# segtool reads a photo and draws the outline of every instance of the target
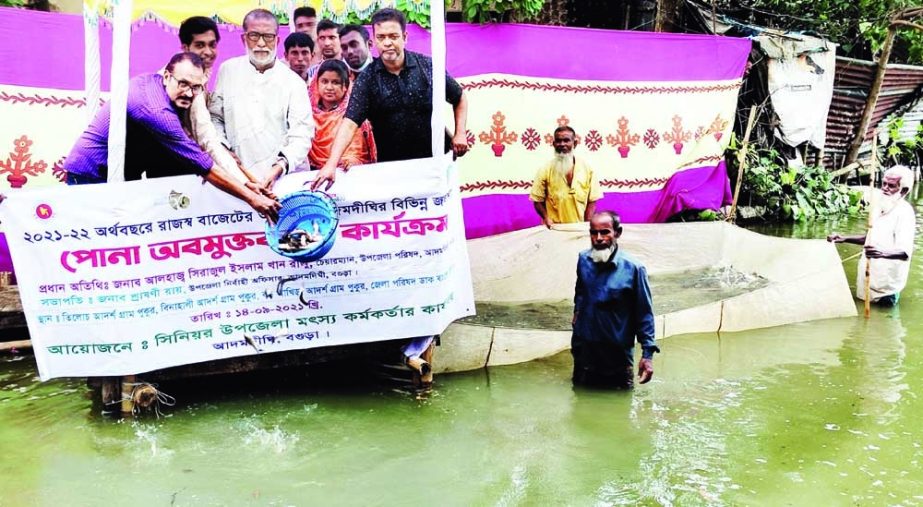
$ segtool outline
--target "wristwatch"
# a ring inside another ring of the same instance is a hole
[[[281,174],[287,174],[289,169],[287,159],[283,156],[280,155],[276,160],[276,164],[280,164],[283,168],[283,173]]]

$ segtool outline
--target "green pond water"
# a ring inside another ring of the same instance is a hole
[[[83,383],[72,379],[38,383],[32,356],[0,356],[0,505],[78,506],[87,505],[668,505],[839,505],[906,506],[923,504],[923,285],[919,254],[898,310],[874,310],[870,319],[844,318],[741,333],[686,335],[663,339],[652,382],[629,393],[576,390],[571,387],[569,354],[526,364],[437,377],[435,389],[423,397],[378,381],[345,386],[304,372],[270,373],[179,382],[163,388],[179,400],[163,417],[118,421],[102,416],[92,406]],[[786,236],[821,237],[831,230],[860,230],[862,220],[763,230]],[[845,263],[848,280],[853,281],[856,261]],[[858,251],[856,246],[841,246],[842,258]]]

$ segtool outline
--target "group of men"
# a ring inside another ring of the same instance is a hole
[[[247,55],[226,60],[219,68],[213,94],[206,89],[214,70],[221,35],[214,20],[199,16],[184,20],[179,29],[180,49],[160,71],[135,77],[129,83],[124,171],[125,181],[196,173],[221,189],[241,199],[270,220],[276,220],[280,206],[272,189],[277,178],[292,171],[318,170],[312,188],[331,188],[338,168],[348,170],[352,165],[431,157],[432,59],[405,49],[408,34],[404,13],[388,7],[372,14],[371,22],[379,58],[370,58],[371,39],[366,28],[356,25],[340,26],[329,20],[317,21],[314,9],[302,8],[294,11],[295,30],[284,43],[286,61],[278,59],[279,25],[275,15],[264,9],[251,10],[243,19],[241,39]],[[65,161],[68,185],[107,182],[111,106],[108,102],[78,139]],[[459,83],[446,74],[446,98],[454,110],[454,136],[445,135],[445,149],[461,157],[468,151],[466,135],[467,100]],[[414,339],[404,352],[408,364],[420,366],[419,357],[432,347],[432,335]]]
[[[368,31],[363,25],[349,24],[341,26],[330,20],[325,19],[318,22],[315,9],[308,7],[300,7],[293,12],[295,31],[284,40],[284,55],[289,67],[306,81],[310,81],[316,73],[321,63],[328,60],[338,60],[347,63],[352,77],[363,71],[373,60],[371,54],[372,42]]]
[[[272,221],[280,208],[271,188],[280,175],[299,170],[317,170],[312,187],[328,189],[335,181],[337,169],[348,170],[351,165],[431,157],[432,59],[404,49],[407,40],[406,21],[400,10],[381,9],[372,16],[373,38],[362,25],[341,26],[318,18],[312,8],[301,8],[294,12],[295,31],[283,41],[285,62],[277,58],[279,26],[273,13],[259,8],[249,12],[243,19],[241,40],[248,54],[225,61],[218,70],[213,94],[206,91],[215,69],[221,32],[210,18],[194,17],[183,22],[179,31],[181,49],[161,71],[132,78],[129,86],[125,170],[125,180],[196,173],[247,203]],[[622,329],[626,322],[640,322],[643,329],[638,338],[645,350],[640,369],[642,383],[652,375],[650,358],[654,351],[652,309],[644,269],[616,248],[621,229],[617,215],[606,212],[594,215],[593,205],[602,195],[589,167],[573,157],[575,133],[569,126],[555,130],[556,160],[544,170],[544,183],[536,182],[533,198],[541,191],[551,199],[547,207],[536,200],[536,208],[548,224],[564,220],[590,219],[593,249],[581,256],[575,316],[575,382],[630,386],[634,327]],[[75,144],[65,162],[69,185],[107,182],[110,104],[106,104]],[[445,134],[445,149],[461,157],[468,151],[466,133],[467,99],[458,82],[446,75],[446,99],[454,110],[454,135]],[[403,350],[408,363],[420,368],[420,357],[431,347],[432,336],[416,338]],[[644,281],[629,301],[611,301],[612,288]],[[603,370],[596,366],[600,357],[608,359]],[[370,57],[373,40],[380,57]]]
[[[400,11],[386,7],[372,15],[374,42],[381,57],[371,58],[372,39],[365,28],[356,24],[341,27],[328,19],[318,21],[312,8],[299,8],[294,13],[296,31],[285,40],[285,61],[278,59],[279,27],[276,17],[264,8],[250,11],[243,20],[241,39],[248,54],[227,60],[214,73],[221,34],[210,18],[194,17],[183,22],[179,30],[181,53],[175,54],[161,71],[132,78],[129,86],[125,164],[125,180],[198,173],[218,187],[244,200],[260,213],[273,220],[279,207],[271,188],[279,176],[295,170],[319,169],[313,188],[333,185],[338,167],[347,170],[351,165],[429,157],[431,153],[432,59],[404,49],[407,40],[406,19]],[[107,182],[110,105],[106,104],[76,143],[65,161],[69,184]],[[446,75],[446,100],[454,107],[454,137],[446,137],[446,147],[461,157],[468,150],[465,134],[467,100],[458,82]],[[213,94],[206,91],[212,74],[217,74]]]
[[[161,71],[132,78],[128,93],[125,180],[196,173],[221,189],[241,199],[272,221],[280,208],[272,189],[279,176],[295,170],[317,170],[312,187],[328,189],[334,183],[337,169],[348,170],[351,165],[429,157],[431,153],[432,59],[404,49],[407,40],[406,21],[400,10],[381,9],[372,16],[373,38],[362,25],[340,26],[329,20],[318,21],[314,9],[302,8],[294,11],[295,30],[284,42],[285,62],[277,58],[279,26],[273,13],[258,8],[245,15],[241,40],[248,54],[225,61],[218,70],[213,94],[206,91],[217,58],[220,33],[215,22],[202,16],[187,19],[178,30],[181,49]],[[655,344],[651,296],[644,267],[618,248],[617,240],[622,230],[618,214],[594,209],[602,194],[597,176],[585,161],[574,156],[576,132],[564,125],[554,131],[555,158],[538,170],[529,196],[544,224],[589,221],[592,247],[578,257],[572,347],[575,383],[627,387],[633,384],[633,345],[640,342],[643,352],[637,375],[643,384],[652,378],[652,354],[659,351]],[[831,235],[830,241],[864,243],[866,256],[877,261],[871,292],[878,301],[893,303],[906,280],[913,239],[913,211],[902,199],[914,178],[892,168],[883,179],[887,208],[881,208],[878,226],[869,237]],[[68,184],[100,183],[107,181],[110,104],[106,104],[75,144],[65,163]],[[446,99],[454,109],[454,135],[445,134],[445,148],[462,157],[468,150],[466,135],[467,99],[457,81],[446,75]],[[421,337],[404,352],[412,359],[428,348],[433,337]],[[373,41],[380,58],[370,56]]]
[[[574,384],[632,387],[633,347],[636,341],[642,346],[642,358],[637,372],[642,384],[653,376],[651,356],[660,350],[655,345],[651,296],[645,269],[642,265],[618,249],[617,240],[622,231],[619,216],[609,211],[596,212],[596,202],[603,197],[598,178],[586,161],[574,156],[576,133],[570,126],[560,126],[553,133],[554,158],[537,170],[530,194],[536,212],[546,227],[561,223],[590,222],[591,248],[580,255],[578,261],[571,349],[574,360]],[[905,200],[914,182],[914,172],[905,166],[894,166],[884,173],[877,199],[871,196],[870,229],[866,234],[849,235],[831,234],[827,239],[831,242],[863,245],[856,281],[856,297],[883,306],[895,306],[907,282],[914,245],[916,221],[913,207]]]

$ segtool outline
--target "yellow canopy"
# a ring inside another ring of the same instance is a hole
[[[216,16],[226,23],[239,24],[247,12],[256,8],[265,8],[277,14],[288,15],[295,7],[306,6],[315,7],[320,17],[329,17],[341,23],[349,13],[356,13],[360,18],[366,17],[377,9],[384,7],[396,7],[420,12],[429,8],[429,0],[207,0],[199,2],[191,2],[187,0],[134,0],[132,7],[132,19],[139,19],[152,15],[176,27],[185,19],[193,15]],[[89,4],[89,10],[109,15],[118,0],[85,0],[85,5]]]

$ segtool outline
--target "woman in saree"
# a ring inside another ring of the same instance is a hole
[[[308,162],[312,170],[317,170],[327,162],[340,123],[346,111],[351,86],[348,69],[345,63],[339,60],[327,60],[322,63],[309,86],[309,95],[311,99],[313,116],[315,127],[315,135],[308,157]],[[343,167],[347,169],[353,165],[373,163],[377,160],[376,148],[370,124],[366,120],[356,132],[341,160]]]

